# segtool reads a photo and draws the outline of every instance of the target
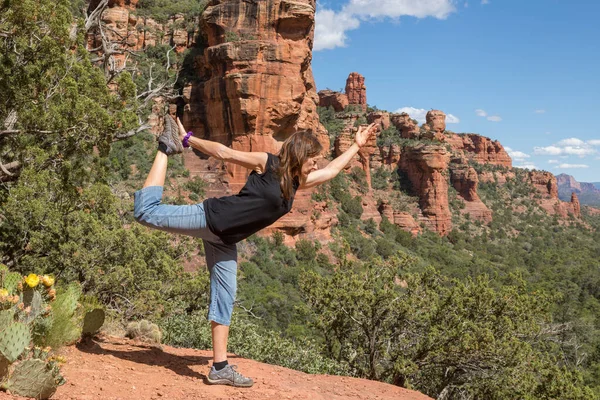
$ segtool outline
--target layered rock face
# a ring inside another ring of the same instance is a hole
[[[348,96],[342,93],[329,90],[323,90],[318,92],[319,100],[319,106],[324,107],[332,107],[337,112],[341,112],[349,105]]]
[[[448,185],[444,173],[448,167],[450,157],[445,147],[434,145],[421,145],[414,147],[408,147],[400,162],[400,169],[406,173],[414,191],[419,197],[419,202],[426,226],[430,229],[443,235],[449,233],[452,227],[450,210],[448,204]]]
[[[460,150],[464,151],[466,156],[471,160],[481,164],[489,164],[512,168],[512,160],[502,145],[498,141],[494,141],[486,137],[475,134],[465,134],[463,135],[457,135],[463,142],[456,140],[447,140],[455,150]]]
[[[266,151],[276,153],[285,139],[298,130],[310,130],[317,134],[326,151],[328,147],[328,137],[318,118],[316,111],[318,100],[311,68],[311,52],[314,29],[315,0],[277,0],[266,2],[242,2],[235,0],[212,0],[201,17],[201,28],[207,39],[207,46],[201,59],[197,60],[199,83],[193,85],[184,117],[184,124],[202,136],[242,151]],[[247,177],[248,171],[238,166],[228,165],[234,190],[242,186]]]
[[[420,130],[418,124],[415,120],[411,119],[410,115],[406,113],[400,114],[392,114],[390,118],[392,123],[401,133],[401,137],[407,139],[417,139],[420,134]]]
[[[557,215],[562,218],[567,218],[571,215],[577,218],[581,218],[581,210],[578,198],[574,192],[571,197],[571,202],[564,202],[559,199],[557,179],[552,173],[545,171],[530,171],[528,177],[529,181],[533,186],[542,196],[542,197],[538,202],[541,208],[543,208],[549,215]]]
[[[416,221],[411,213],[406,212],[396,211],[393,208],[387,200],[383,200],[378,209],[380,214],[388,219],[392,223],[398,226],[405,231],[410,232],[414,236],[416,236],[423,231],[420,226]]]
[[[467,160],[463,158],[455,158],[450,165],[451,179],[452,184],[464,201],[466,207],[460,211],[464,214],[468,214],[474,218],[482,221],[488,223],[492,221],[492,212],[481,200],[477,192],[479,180],[478,174],[476,170],[468,165]]]
[[[426,117],[426,123],[424,126],[425,131],[424,138],[431,140],[435,140],[444,141],[445,138],[444,133],[446,129],[446,114],[439,110],[432,110],[427,112]]]
[[[357,105],[361,107],[365,113],[367,109],[367,98],[365,82],[365,78],[357,72],[352,72],[347,79],[345,90],[346,94],[351,105]]]

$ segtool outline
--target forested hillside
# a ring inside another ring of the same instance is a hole
[[[476,185],[477,200],[466,201],[453,182],[474,182],[473,178],[453,180],[448,171],[439,174],[439,181],[447,187],[449,209],[442,234],[429,222],[441,220],[438,213],[424,222],[422,197],[410,175],[410,163],[366,170],[356,165],[305,197],[311,222],[317,226],[326,212],[332,216],[327,237],[294,237],[289,229],[274,230],[274,234],[253,236],[240,244],[238,299],[231,330],[230,350],[244,357],[313,373],[346,375],[385,381],[443,399],[596,399],[600,390],[600,214],[584,207],[580,216],[554,208],[554,199],[536,189],[538,176],[525,171],[465,158],[455,163],[455,176],[468,177],[471,170],[491,178]],[[192,99],[210,85],[199,49],[211,42],[197,20],[207,5],[204,1],[129,0],[84,2],[73,0],[6,0],[0,6],[0,262],[19,274],[50,274],[65,284],[78,283],[89,302],[96,302],[106,309],[112,328],[125,328],[130,321],[148,320],[160,326],[165,344],[208,349],[212,343],[206,316],[209,286],[201,241],[150,230],[133,221],[133,193],[141,187],[156,148],[155,135],[163,113],[185,110],[187,120],[211,134],[210,125],[223,122],[212,114],[194,119]],[[382,111],[365,105],[364,109],[318,107],[318,119],[282,117],[286,134],[306,123],[315,127],[332,145],[325,158],[333,158],[353,126],[366,122],[370,112]],[[166,201],[175,204],[201,202],[218,182],[190,172],[181,156],[170,158]],[[403,138],[400,128],[381,129],[373,149],[395,146],[416,155],[424,147],[451,156],[456,149],[424,127],[416,127],[414,138]],[[128,9],[125,25],[134,19],[145,44],[107,47],[115,38],[100,33],[111,21],[103,12]],[[260,34],[230,30],[219,36],[223,46],[245,46],[260,40]],[[392,215],[414,218],[413,233],[376,211],[389,206]],[[305,95],[296,111],[317,110],[313,95]],[[312,9],[303,3],[296,15],[304,25]],[[441,137],[480,140],[440,130]],[[213,62],[211,80],[223,64]],[[211,106],[203,103],[197,109],[210,113]],[[283,25],[278,28],[294,30],[296,24]],[[367,205],[376,212],[366,219]],[[476,202],[486,208],[465,208]],[[297,38],[285,30],[286,41]],[[274,130],[278,127],[265,121],[264,126]],[[169,28],[167,36],[156,27]],[[346,133],[344,121],[352,120]]]

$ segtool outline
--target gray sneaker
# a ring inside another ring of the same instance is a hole
[[[165,127],[162,133],[158,138],[158,142],[163,144],[166,148],[165,154],[169,155],[182,153],[183,149],[183,145],[179,136],[179,132],[177,124],[175,120],[171,116],[167,114],[165,117]]]
[[[214,384],[229,385],[237,387],[249,387],[253,386],[253,380],[242,375],[237,371],[237,365],[228,365],[220,371],[216,371],[212,366],[207,378],[209,384]]]

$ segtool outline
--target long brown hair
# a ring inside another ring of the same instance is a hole
[[[279,153],[279,157],[280,161],[279,166],[276,172],[280,178],[280,183],[282,192],[285,199],[289,200],[292,196],[294,192],[294,180],[299,178],[301,174],[302,165],[310,158],[314,157],[321,153],[322,149],[322,145],[312,133],[308,131],[298,131],[285,140]]]

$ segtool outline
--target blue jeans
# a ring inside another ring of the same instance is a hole
[[[182,234],[199,238],[203,240],[207,264],[210,274],[210,301],[208,319],[222,325],[230,325],[237,287],[237,248],[235,244],[231,245],[225,244],[208,228],[203,204],[187,205],[169,205],[161,204],[163,186],[150,186],[137,191],[134,196],[134,218],[143,225],[171,233]]]

